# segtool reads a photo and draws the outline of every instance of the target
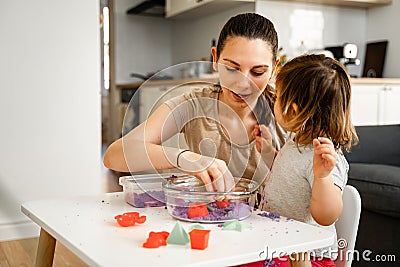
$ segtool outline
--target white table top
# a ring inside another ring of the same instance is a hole
[[[279,252],[284,252],[288,254],[303,252],[331,245],[334,241],[334,234],[330,231],[281,217],[279,222],[257,215],[261,211],[256,211],[248,218],[244,222],[253,227],[242,232],[223,230],[216,224],[202,224],[205,228],[211,230],[208,247],[204,250],[192,250],[190,246],[168,245],[153,249],[147,249],[142,247],[148,236],[150,231],[171,231],[176,222],[167,212],[166,208],[135,208],[125,203],[123,193],[109,193],[104,195],[31,201],[23,204],[21,208],[22,212],[87,263],[91,266],[121,266],[138,263],[142,266],[221,266],[234,265],[261,260],[266,258],[279,257]],[[143,224],[127,227],[119,227],[113,216],[129,211],[137,211],[142,215],[147,215],[147,221]],[[183,228],[187,231],[190,223],[181,221]]]

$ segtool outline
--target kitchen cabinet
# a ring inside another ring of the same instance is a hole
[[[156,82],[155,84],[150,82],[144,84],[138,83],[118,86],[121,91],[119,121],[119,129],[124,134],[146,120],[154,110],[168,99],[181,94],[190,89],[186,86],[178,86],[173,83],[168,83]]]
[[[171,18],[182,19],[198,17],[215,13],[219,12],[242,5],[246,3],[255,3],[255,0],[166,0],[166,5],[165,9],[167,18]]]
[[[351,112],[352,120],[354,125],[375,125],[396,124],[400,123],[400,84],[378,85],[369,85],[357,84],[352,86],[352,93]]]
[[[176,96],[180,95],[184,93],[188,93],[192,88],[205,85],[194,83],[190,83],[188,84],[173,84],[149,86],[143,86],[140,90],[140,94],[139,119],[140,123],[146,120],[151,114],[154,110],[166,101]],[[163,143],[164,146],[173,147],[187,147],[182,134],[177,134],[171,138]]]
[[[136,83],[119,84],[115,86],[119,91],[118,102],[116,103],[117,111],[109,115],[118,123],[116,131],[118,135],[117,138],[121,137],[121,132],[126,133],[141,123],[144,122],[155,109],[167,100],[171,98],[182,94],[195,87],[200,87],[206,84],[214,83],[218,82],[218,78],[214,77],[210,77],[208,78],[193,78],[185,79],[163,80],[151,81]]]
[[[200,7],[201,6],[213,1],[214,0],[187,0],[179,1],[167,0],[166,3],[166,17],[171,17],[183,12]]]
[[[353,124],[358,125],[379,125],[400,123],[400,79],[361,78],[352,79],[352,92],[351,113]],[[212,79],[201,79],[204,81],[199,81],[195,79],[160,81],[150,82],[142,85],[136,84],[121,85],[117,88],[121,89],[121,107],[119,116],[120,124],[119,130],[123,127],[122,122],[125,121],[124,130],[128,130],[147,119],[154,110],[168,99],[184,93],[189,92],[191,88],[204,86],[204,83],[215,83],[218,79],[214,78]],[[129,100],[129,91],[124,95],[124,89],[128,88],[136,90],[140,87],[139,91],[131,91],[139,94],[128,107]]]
[[[166,5],[165,9],[166,13],[166,18],[183,19],[194,18],[219,12],[226,10],[230,8],[234,8],[247,3],[253,3],[255,7],[256,0],[166,0]],[[322,0],[276,0],[274,1],[294,2],[318,4],[324,5],[353,7],[358,8],[368,8],[391,4],[393,0]]]
[[[354,125],[379,125],[379,97],[381,89],[381,85],[353,85],[352,88],[351,111],[352,121]]]
[[[124,135],[138,125],[146,120],[154,110],[169,98],[176,96],[184,92],[187,88],[181,87],[175,90],[171,89],[175,86],[172,84],[163,84],[157,83],[154,85],[151,83],[143,84],[124,85],[120,85],[119,88],[121,92],[119,118],[119,134],[121,134],[121,128]]]
[[[392,3],[392,0],[340,0],[274,0],[277,1],[294,2],[309,3],[320,4],[324,5],[339,6],[343,6],[361,8],[369,8],[378,6],[387,5]]]
[[[120,94],[118,98],[119,99],[118,104],[120,105],[116,105],[115,114],[112,114],[113,118],[118,122],[118,126],[116,131],[115,131],[118,136],[115,138],[119,138],[123,134],[128,132],[139,124],[139,99],[140,101],[138,90],[142,83],[132,83],[130,84],[117,85]]]
[[[151,114],[154,110],[162,104],[169,99],[187,92],[189,92],[192,87],[193,89],[194,84],[187,85],[183,84],[184,85],[179,85],[167,84],[167,85],[143,86],[140,90],[139,118],[140,123],[146,120]]]
[[[169,87],[165,85],[160,85],[162,86],[144,86],[140,88],[140,92],[139,117],[139,123],[141,123],[145,121],[149,116],[161,103],[160,99],[164,93],[166,93],[169,88]]]
[[[383,106],[381,116],[381,120],[383,124],[395,124],[400,123],[400,85],[388,85],[383,87],[382,91],[382,104]]]

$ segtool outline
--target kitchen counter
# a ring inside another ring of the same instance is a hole
[[[127,83],[117,84],[116,87],[118,89],[134,88],[138,88],[143,84],[147,86],[155,86],[162,85],[160,86],[171,85],[188,84],[201,82],[214,83],[218,82],[218,77],[207,77],[205,78],[190,78],[184,79],[162,80],[156,80],[152,81],[140,82]],[[400,84],[400,78],[351,78],[352,84],[362,84],[377,85]]]
[[[214,83],[218,82],[218,78],[216,77],[199,77],[197,78],[176,79],[166,80],[154,80],[142,82],[125,83],[121,84],[116,84],[117,89],[133,88],[137,88],[141,86],[141,85],[150,86],[155,86],[162,85],[160,86],[171,85],[176,85],[196,83],[200,83],[204,82],[207,83]]]
[[[352,78],[351,80],[353,85],[354,84],[362,84],[379,85],[396,84],[400,84],[400,78]]]

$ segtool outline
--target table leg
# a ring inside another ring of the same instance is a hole
[[[311,261],[310,261],[307,253],[300,253],[296,254],[293,254],[289,256],[289,260],[290,264],[291,267],[311,267]]]
[[[54,253],[55,251],[56,239],[53,237],[42,228],[41,228],[38,246],[35,266],[38,267],[51,267],[53,264]]]

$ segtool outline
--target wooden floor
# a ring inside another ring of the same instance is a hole
[[[18,267],[22,266],[26,267],[35,266],[35,261],[38,242],[38,238],[31,238],[29,239],[24,239],[16,240],[12,241],[0,242],[0,267]],[[73,253],[63,246],[61,243],[57,242],[56,244],[55,255],[53,265],[55,267],[65,267],[69,266],[74,267],[84,267],[89,266]]]

